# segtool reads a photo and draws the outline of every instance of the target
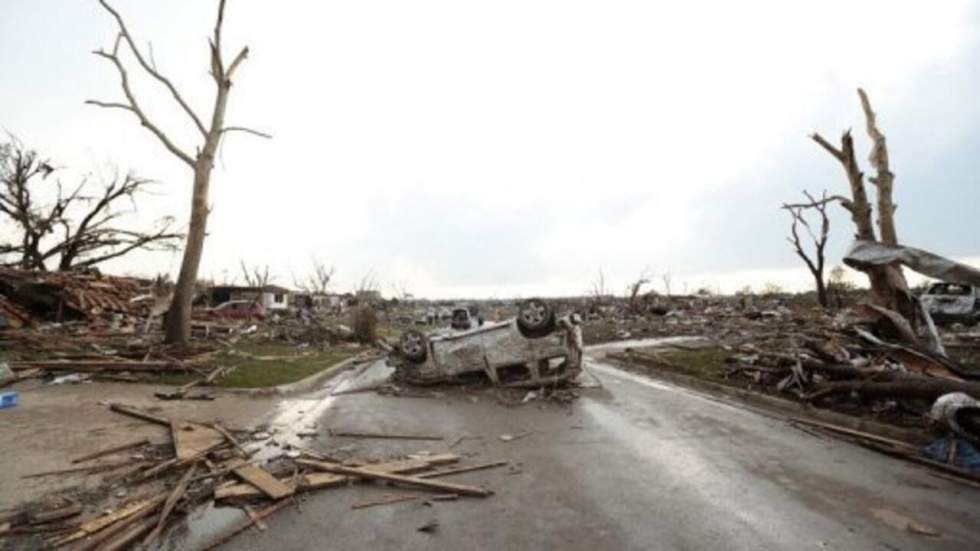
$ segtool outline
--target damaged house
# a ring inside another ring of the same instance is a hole
[[[240,286],[220,285],[209,288],[209,301],[211,305],[216,306],[229,301],[254,301],[258,303],[268,311],[283,311],[288,309],[291,290],[275,285],[253,286]]]
[[[74,272],[42,272],[5,268],[0,269],[0,327],[20,327],[28,325],[35,321],[48,321],[59,322],[77,320],[91,320],[113,314],[143,318],[150,314],[154,303],[154,283],[150,280],[102,275],[96,271]]]

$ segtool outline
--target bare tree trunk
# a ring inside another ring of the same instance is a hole
[[[840,150],[815,132],[811,138],[837,159],[843,166],[851,188],[851,199],[835,196],[842,206],[849,211],[856,228],[856,237],[861,240],[878,241],[872,221],[870,204],[864,184],[864,176],[857,164],[852,137],[849,130],[842,135]],[[877,186],[877,202],[879,210],[879,224],[882,243],[897,245],[897,234],[893,218],[892,186],[894,175],[890,172],[885,138],[876,125],[876,119],[865,92],[859,88],[858,92],[866,118],[868,132],[875,144],[870,157],[878,175],[870,180]],[[916,319],[915,308],[908,302],[909,288],[901,269],[893,266],[871,267],[865,272],[869,279],[873,303],[901,313],[910,320]]]
[[[166,343],[187,343],[191,335],[191,323],[192,307],[198,271],[202,256],[208,216],[208,196],[210,181],[210,166],[206,170],[200,157],[195,172],[191,206],[191,215],[184,254],[172,301],[165,324]]]
[[[166,320],[166,343],[185,344],[189,341],[191,332],[191,311],[198,270],[201,262],[209,212],[209,186],[216,151],[224,133],[234,131],[246,132],[263,137],[270,136],[245,127],[224,125],[226,107],[234,73],[248,55],[249,49],[245,46],[227,67],[222,56],[221,37],[226,0],[219,0],[217,17],[210,43],[210,73],[216,85],[216,93],[210,126],[206,127],[170,81],[156,70],[155,64],[148,63],[137,47],[122,18],[105,0],[98,1],[113,16],[119,26],[119,34],[111,52],[99,51],[94,53],[111,61],[119,72],[126,103],[93,101],[86,102],[101,107],[127,110],[136,115],[142,125],[152,132],[168,151],[193,169],[194,178],[192,195],[190,223],[184,255],[171,307]],[[130,87],[127,73],[118,55],[120,46],[124,41],[142,69],[170,91],[173,98],[198,129],[205,141],[194,157],[178,146],[156,125],[147,117]]]
[[[197,155],[194,170],[194,181],[191,205],[191,216],[186,245],[172,302],[165,324],[166,342],[185,344],[191,339],[192,306],[200,263],[202,257],[208,217],[210,213],[208,202],[211,173],[214,165],[214,157],[223,132],[230,80],[217,78],[218,82],[218,90],[212,119],[211,130],[206,137],[204,149]]]

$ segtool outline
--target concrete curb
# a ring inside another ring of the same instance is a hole
[[[364,353],[360,353],[330,366],[314,374],[295,382],[271,387],[249,388],[225,388],[220,390],[225,393],[251,396],[253,397],[284,396],[307,391],[319,385],[352,366],[368,359]]]
[[[634,368],[630,373],[635,373],[635,366],[640,365],[649,369],[649,375],[678,385],[695,389],[717,397],[732,398],[761,409],[780,414],[795,416],[837,425],[851,429],[866,432],[901,441],[917,446],[922,445],[932,440],[924,430],[907,429],[824,409],[759,392],[726,385],[675,372],[658,365],[652,365],[623,353],[609,353],[604,358],[610,362],[617,365]]]

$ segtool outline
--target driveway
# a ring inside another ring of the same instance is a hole
[[[500,404],[492,390],[457,389],[435,398],[395,397],[366,393],[329,396],[330,388],[284,403],[274,423],[284,440],[315,425],[320,437],[304,444],[313,449],[346,451],[360,456],[382,456],[427,450],[443,451],[460,435],[470,435],[450,450],[465,455],[468,465],[502,459],[513,462],[510,467],[458,475],[448,479],[487,485],[497,492],[493,497],[426,504],[418,500],[352,511],[351,504],[402,490],[365,485],[310,494],[298,508],[291,507],[267,519],[269,530],[240,536],[225,547],[245,550],[382,549],[775,549],[980,549],[980,490],[937,477],[921,468],[843,442],[821,439],[793,428],[778,419],[683,389],[620,371],[600,360],[601,351],[592,351],[586,365],[602,386],[582,390],[582,397],[568,406],[533,400],[517,407]],[[227,511],[199,515],[169,543],[175,548],[198,548],[239,515]],[[325,435],[327,427],[446,435],[444,442],[332,439]],[[380,362],[335,383],[345,387],[365,384],[386,374]],[[416,530],[433,520],[439,525],[432,534]],[[507,442],[498,437],[526,432],[528,436]]]

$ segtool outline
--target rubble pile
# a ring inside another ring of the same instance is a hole
[[[967,352],[980,350],[980,333],[961,326],[945,328],[944,341],[953,354],[947,357],[927,350],[926,346],[909,344],[888,318],[863,305],[833,313],[818,307],[768,302],[763,304],[764,308],[746,307],[743,300],[735,297],[694,303],[694,308],[671,310],[676,313],[652,324],[644,335],[670,336],[681,335],[702,336],[728,353],[723,365],[715,366],[719,378],[753,389],[791,397],[804,402],[860,415],[871,415],[882,420],[909,426],[924,427],[926,413],[937,398],[951,392],[963,392],[980,397],[980,367]],[[628,355],[630,360],[670,367],[670,363],[657,353],[638,350]]]
[[[0,301],[17,303],[20,307],[20,313],[28,315],[27,325],[34,319],[55,322],[83,319],[90,321],[112,314],[134,318],[146,318],[152,310],[153,281],[104,275],[97,272],[42,272],[0,268]]]
[[[139,545],[151,547],[168,529],[192,511],[213,503],[231,507],[242,507],[246,514],[244,520],[207,545],[210,550],[255,525],[264,530],[262,519],[296,501],[297,494],[347,486],[359,482],[377,480],[416,492],[396,494],[377,501],[355,503],[354,510],[412,499],[452,500],[462,497],[488,497],[494,493],[485,487],[442,481],[440,477],[505,466],[506,461],[456,467],[462,458],[453,453],[421,453],[372,461],[360,459],[341,460],[308,450],[272,448],[262,443],[270,439],[270,434],[228,430],[219,424],[173,420],[120,404],[107,404],[112,411],[162,426],[169,434],[170,443],[154,445],[142,439],[72,460],[72,468],[28,475],[34,477],[100,472],[107,473],[100,488],[84,494],[53,497],[0,516],[0,536],[25,538],[20,542],[31,548],[124,549]],[[442,437],[391,434],[336,433],[351,437],[437,439]]]

